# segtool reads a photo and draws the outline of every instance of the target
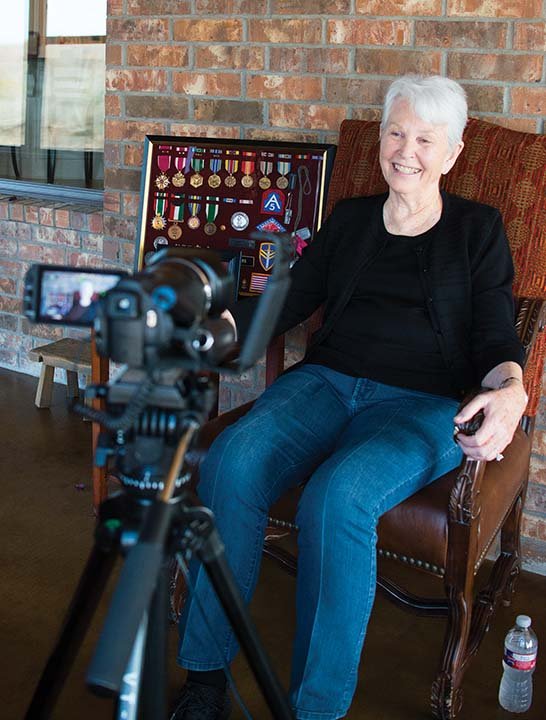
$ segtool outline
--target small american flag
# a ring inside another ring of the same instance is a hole
[[[270,276],[265,274],[251,273],[250,292],[263,292]]]

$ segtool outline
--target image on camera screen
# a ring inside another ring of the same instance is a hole
[[[87,324],[93,322],[96,312],[95,302],[106,292],[116,285],[121,277],[117,273],[101,274],[82,271],[74,271],[70,272],[53,270],[43,272],[41,284],[40,311],[40,318],[46,321],[54,321],[70,323]]]

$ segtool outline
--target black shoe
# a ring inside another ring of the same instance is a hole
[[[228,720],[231,710],[231,702],[227,690],[190,681],[186,681],[176,702],[175,709],[169,720]]]

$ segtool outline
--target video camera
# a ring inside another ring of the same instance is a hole
[[[233,277],[219,255],[213,251],[193,248],[162,249],[153,255],[144,269],[133,276],[111,270],[83,269],[58,266],[34,265],[25,277],[24,314],[32,322],[94,327],[97,350],[101,355],[128,366],[149,371],[173,367],[195,370],[219,370],[226,358],[233,357],[236,346],[236,331],[232,322],[221,315],[235,299],[236,290]],[[263,352],[272,333],[288,288],[288,272],[291,253],[289,235],[257,233],[260,240],[267,239],[276,244],[276,263],[265,291],[261,297],[235,369],[239,371],[253,365]]]
[[[247,334],[237,358],[236,330],[232,320],[223,316],[236,297],[236,284],[228,266],[215,251],[192,248],[163,249],[156,253],[143,270],[132,276],[107,270],[34,265],[25,278],[24,311],[31,322],[94,326],[97,352],[123,366],[115,379],[105,385],[87,386],[86,396],[105,399],[104,411],[77,405],[76,411],[103,426],[94,457],[97,467],[107,467],[114,459],[115,473],[128,492],[150,498],[161,487],[183,429],[193,422],[200,426],[209,416],[216,397],[216,385],[210,378],[210,371],[235,374],[254,365],[265,350],[273,331],[289,285],[288,273],[291,256],[291,239],[286,235],[259,233],[257,239],[275,242],[276,261],[266,289],[259,299]],[[187,479],[183,476],[176,481],[177,492]]]

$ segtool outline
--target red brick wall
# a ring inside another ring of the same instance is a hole
[[[80,226],[79,211],[54,210],[52,226],[46,207],[36,214],[0,201],[0,330],[3,341],[0,364],[26,369],[25,349],[40,342],[50,329],[29,328],[18,315],[22,267],[37,256],[68,260],[77,254],[81,261],[133,266],[143,137],[147,133],[240,138],[336,141],[338,128],[344,118],[378,118],[382,96],[389,79],[403,72],[445,73],[461,81],[468,93],[471,113],[514,128],[545,133],[546,88],[545,81],[546,26],[543,0],[290,0],[108,0],[104,225],[103,231]],[[524,530],[530,555],[546,563],[546,402],[543,398],[537,428]],[[239,383],[223,383],[221,400],[224,408],[257,394],[263,385],[263,367],[248,371]],[[292,358],[300,345],[296,332],[289,352]]]
[[[60,338],[66,333],[74,337],[86,337],[89,333],[85,330],[73,329],[68,333],[60,327],[45,325],[32,325],[20,314],[24,275],[32,262],[102,267],[105,263],[103,259],[104,238],[102,208],[82,203],[78,205],[13,196],[0,195],[0,365],[37,375],[39,369],[36,363],[28,360],[27,353],[32,348]]]

